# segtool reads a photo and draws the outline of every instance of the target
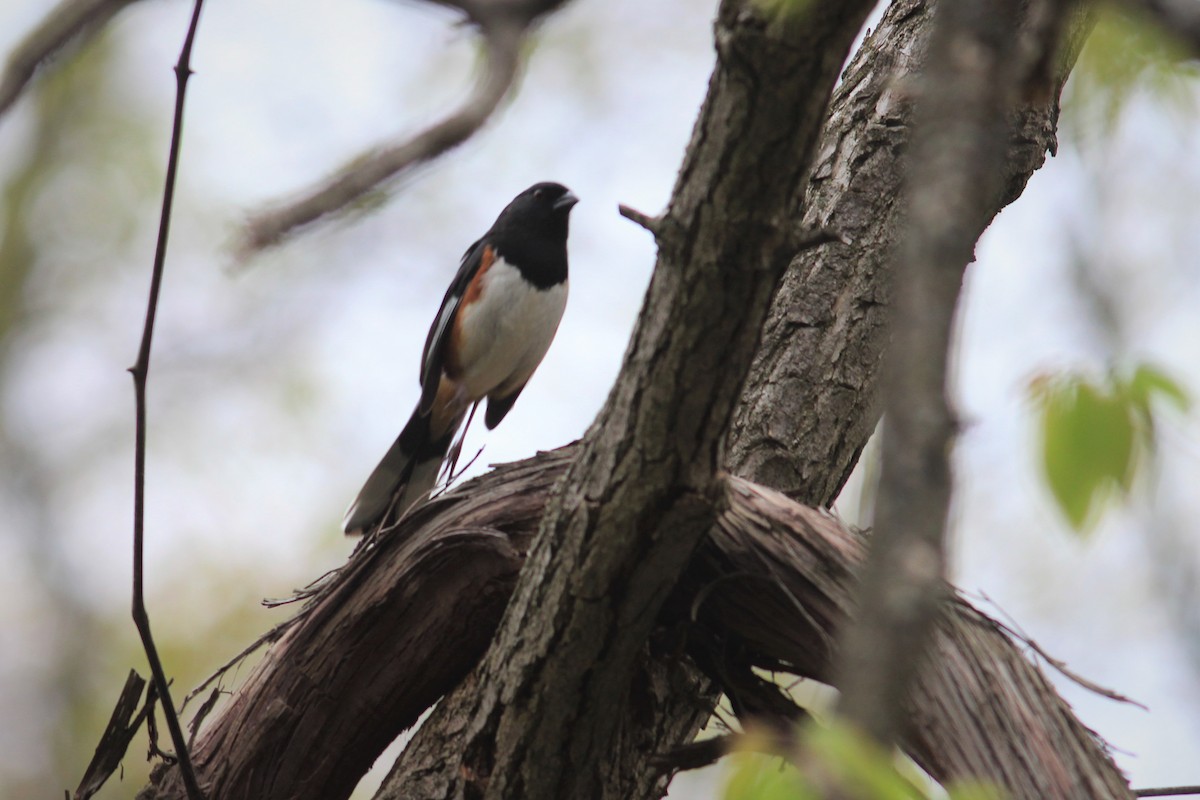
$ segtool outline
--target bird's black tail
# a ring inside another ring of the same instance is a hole
[[[401,514],[434,487],[443,461],[449,449],[458,425],[453,425],[438,439],[433,439],[431,431],[431,415],[421,415],[419,407],[413,413],[402,431],[367,480],[359,494],[346,513],[343,524],[344,531],[349,535],[364,533],[385,517],[391,507]]]

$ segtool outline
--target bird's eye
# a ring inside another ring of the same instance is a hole
[[[546,193],[544,189],[536,189],[533,196],[537,199],[544,199]]]

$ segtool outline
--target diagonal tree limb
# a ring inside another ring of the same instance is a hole
[[[460,108],[410,139],[364,152],[296,198],[252,214],[243,226],[236,249],[241,259],[279,243],[302,228],[346,209],[363,196],[399,174],[438,157],[469,139],[488,121],[512,88],[517,77],[523,47],[530,27],[538,18],[558,8],[566,0],[499,0],[495,2],[464,0],[429,0],[434,3],[462,10],[480,31],[485,57],[482,69],[473,92]]]
[[[659,235],[659,259],[619,378],[550,505],[495,642],[481,666],[474,706],[461,749],[451,755],[445,793],[533,799],[626,794],[605,780],[613,774],[611,746],[624,726],[622,707],[660,608],[723,503],[718,482],[728,425],[774,291],[797,245],[796,218],[831,90],[850,46],[873,4],[867,0],[769,5],[750,0],[725,0],[718,10],[715,39],[719,59]]]
[[[63,0],[46,14],[38,25],[11,50],[0,78],[0,118],[17,102],[39,68],[58,54],[69,44],[89,37],[106,25],[117,13],[135,0]]]

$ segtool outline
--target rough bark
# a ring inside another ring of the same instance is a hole
[[[887,343],[887,310],[891,301],[889,263],[904,226],[905,210],[901,186],[912,115],[911,83],[922,64],[934,5],[924,0],[896,0],[855,55],[835,93],[805,200],[805,227],[834,230],[849,242],[800,253],[793,261],[774,302],[734,422],[727,462],[730,471],[776,489],[807,505],[828,505],[836,498],[879,418],[880,363]],[[1018,110],[1003,169],[1003,188],[988,218],[1019,197],[1031,176],[1055,150],[1059,92],[1073,59],[1066,57],[1051,90]]]

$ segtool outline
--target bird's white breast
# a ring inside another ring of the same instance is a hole
[[[472,400],[477,400],[487,395],[506,396],[528,380],[548,350],[564,311],[568,292],[566,282],[540,291],[523,278],[519,270],[498,257],[481,278],[482,288],[479,299],[459,309],[462,338],[459,359],[462,369],[461,380]]]

